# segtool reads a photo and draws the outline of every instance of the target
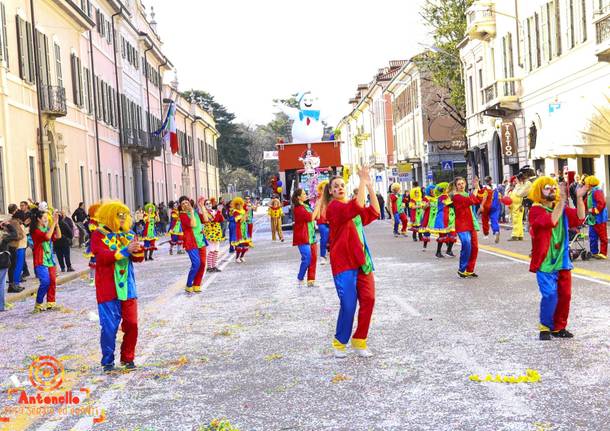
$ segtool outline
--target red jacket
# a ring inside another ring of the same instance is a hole
[[[304,245],[311,244],[309,233],[308,223],[312,221],[313,213],[308,212],[306,208],[302,205],[296,205],[293,211],[294,213],[293,240],[293,246]],[[315,232],[313,240],[315,241]]]
[[[345,271],[359,268],[366,263],[365,253],[353,220],[356,216],[360,215],[363,225],[365,226],[378,219],[380,214],[372,206],[364,207],[360,207],[355,199],[348,202],[343,202],[334,200],[327,206],[326,215],[329,222],[330,234],[330,239],[331,267],[333,276]]]
[[[486,213],[490,212],[493,199],[493,195],[492,197],[493,192],[492,188],[486,185],[482,186],[477,195],[477,197],[481,203],[485,197],[485,194],[487,194],[487,198],[482,208]]]
[[[90,241],[91,251],[94,255],[96,259],[95,281],[97,302],[102,303],[117,299],[117,295],[114,274],[115,276],[115,262],[122,259],[131,259],[131,256],[126,247],[116,251],[110,250],[103,242],[105,235],[97,230],[92,232]]]
[[[190,218],[186,212],[180,211],[180,217],[181,225],[183,233],[183,246],[185,250],[190,251],[188,250],[198,249],[195,237],[193,232],[193,228]],[[195,218],[199,215],[195,212]]]
[[[539,205],[533,205],[529,211],[530,234],[532,237],[532,252],[529,272],[537,272],[547,255],[551,242],[552,234],[552,230],[556,225],[552,220],[551,213],[543,207]],[[575,208],[565,207],[564,214],[568,220],[568,228],[580,226],[584,221],[579,219]],[[569,232],[565,232],[566,237]]]
[[[50,240],[47,240],[46,233],[37,228],[31,234],[32,240],[34,244],[33,247],[33,267],[44,265],[44,255],[43,242],[50,241],[51,249],[53,243],[56,239],[56,235],[54,231]]]
[[[476,205],[480,203],[480,199],[479,199],[471,193],[468,197],[456,193],[452,198],[455,211],[455,222],[456,232],[474,231],[473,217],[471,209],[472,205]]]

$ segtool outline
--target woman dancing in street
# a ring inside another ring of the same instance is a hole
[[[205,200],[204,205],[204,211],[207,212],[208,221],[204,223],[204,235],[208,242],[207,263],[208,271],[213,272],[222,272],[217,266],[220,243],[223,240],[221,224],[224,220],[222,213],[217,207],[215,198],[211,198],[210,200]]]
[[[197,293],[201,292],[201,284],[206,268],[206,250],[207,242],[203,233],[202,218],[204,223],[209,220],[207,214],[203,213],[201,217],[199,213],[193,208],[193,204],[188,197],[184,196],[179,198],[179,204],[181,209],[180,216],[180,220],[183,231],[183,241],[184,247],[191,261],[191,267],[187,279],[185,290],[188,293]]]
[[[231,244],[235,250],[235,261],[238,263],[245,263],[244,257],[250,246],[252,246],[252,241],[248,234],[248,218],[247,220],[248,215],[244,208],[244,200],[239,197],[235,197],[232,202],[231,216],[233,217],[235,223],[234,234],[234,239],[231,240]]]
[[[479,189],[479,181],[476,176],[474,180],[474,193],[470,194],[466,192],[466,182],[464,178],[460,177],[456,177],[453,182],[449,195],[453,203],[455,214],[455,221],[456,231],[461,243],[461,247],[458,274],[462,278],[479,277],[474,271],[478,254],[478,243],[477,232],[479,229],[479,224],[472,206],[482,203],[477,197]]]
[[[30,231],[33,242],[33,263],[36,276],[40,282],[36,298],[34,313],[54,309],[56,305],[55,301],[56,281],[56,268],[52,252],[52,243],[61,237],[61,232],[58,226],[59,214],[56,210],[51,217],[48,211],[36,210],[32,211]],[[47,300],[46,307],[44,303],[45,296]]]
[[[364,233],[363,227],[378,219],[380,208],[369,174],[369,167],[362,167],[358,173],[360,180],[356,197],[350,201],[347,197],[344,180],[340,177],[333,177],[325,188],[324,202],[331,235],[331,268],[340,303],[340,307],[335,336],[332,343],[336,357],[341,358],[346,357],[346,346],[351,336],[353,349],[362,357],[368,357],[372,355],[367,346],[367,339],[375,298],[374,267]],[[353,322],[358,302],[359,306],[357,328],[352,337]],[[371,206],[365,206],[367,192],[370,199]]]
[[[454,244],[457,240],[457,236],[455,230],[455,211],[452,205],[452,202],[448,195],[449,183],[444,182],[437,185],[435,193],[438,197],[437,204],[437,212],[431,232],[438,234],[436,258],[445,258],[441,251],[443,243],[447,245],[446,255],[454,257],[452,250]]]
[[[297,246],[301,255],[301,261],[299,271],[297,277],[299,287],[303,287],[305,274],[307,273],[307,285],[312,287],[315,283],[317,256],[317,244],[315,230],[315,221],[319,213],[321,200],[318,201],[313,211],[307,202],[309,198],[303,189],[297,188],[293,194],[292,199],[294,219],[293,234],[293,246]]]

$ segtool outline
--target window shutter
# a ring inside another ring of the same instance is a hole
[[[0,44],[0,58],[3,58],[7,65],[9,65],[8,42],[7,30],[6,11],[4,3],[0,3],[0,39],[3,41]]]
[[[17,14],[16,19],[17,38],[19,65],[19,74],[22,80],[27,80],[26,65],[26,55],[27,49],[25,45],[23,22]]]
[[[35,55],[33,43],[33,34],[32,27],[30,23],[26,21],[25,23],[26,29],[26,38],[28,50],[27,58],[28,60],[28,69],[29,73],[28,80],[31,84],[35,82],[34,56]]]

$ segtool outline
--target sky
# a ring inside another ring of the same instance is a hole
[[[357,84],[370,82],[379,68],[386,66],[390,60],[408,59],[423,49],[419,44],[430,40],[419,13],[422,0],[185,0],[143,0],[148,12],[154,6],[159,34],[163,43],[163,50],[177,70],[180,90],[193,88],[208,91],[220,103],[236,114],[238,121],[253,125],[266,123],[273,118],[273,98],[286,98],[301,91],[310,91],[319,97],[321,115],[332,126],[350,112],[349,99],[355,95]],[[173,72],[166,75],[166,81],[173,81]]]

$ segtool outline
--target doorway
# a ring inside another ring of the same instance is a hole
[[[494,133],[494,137],[493,139],[494,143],[496,170],[497,175],[494,181],[498,184],[502,183],[504,176],[504,166],[502,156],[502,149],[500,139],[497,133]]]

